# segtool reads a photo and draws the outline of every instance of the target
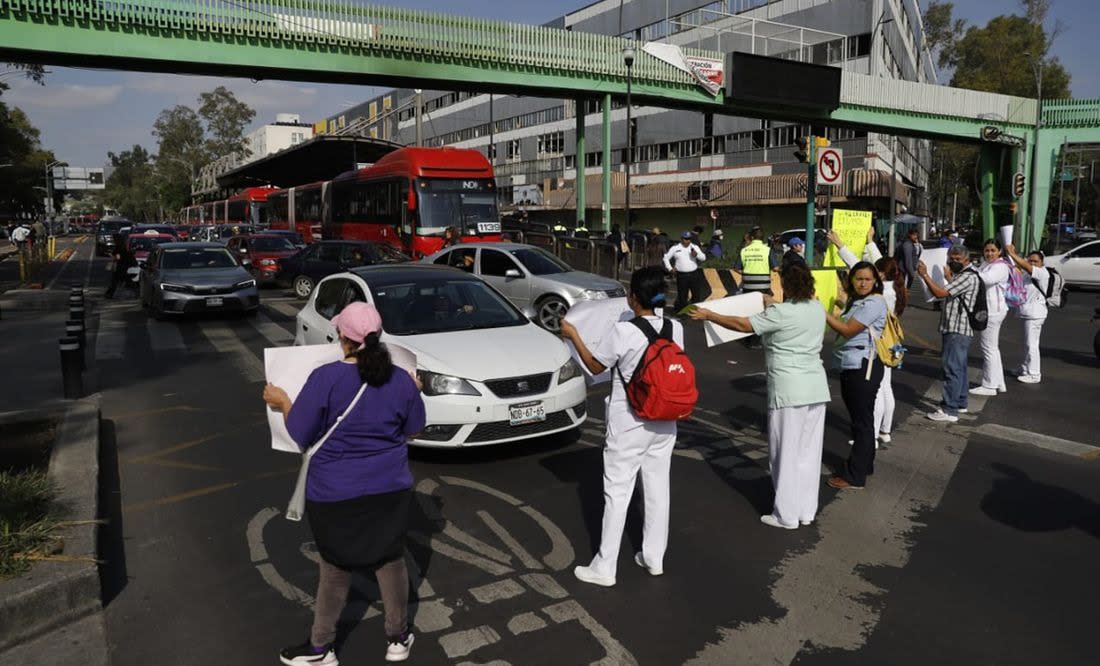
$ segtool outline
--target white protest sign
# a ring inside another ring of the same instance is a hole
[[[696,306],[722,315],[748,317],[763,312],[764,308],[763,295],[758,292],[750,292],[739,295],[702,303]],[[708,347],[748,337],[753,334],[734,331],[706,320],[704,327]]]
[[[264,348],[264,360],[266,381],[285,390],[292,402],[296,400],[310,374],[317,368],[344,359],[344,354],[340,344],[331,344]],[[272,449],[285,452],[302,453],[301,449],[287,431],[283,414],[268,407],[266,411],[272,438]],[[386,343],[394,365],[407,371],[415,378],[416,366],[416,355],[404,347]]]
[[[948,248],[924,249],[919,259],[926,265],[930,277],[933,282],[942,288],[946,289],[946,278],[944,273],[944,269],[947,263]],[[922,279],[917,276],[916,281],[920,282],[922,288],[925,294],[925,299],[928,303],[937,299],[928,288]]]
[[[635,313],[628,307],[626,297],[620,297],[605,300],[593,301],[582,301],[571,307],[564,319],[575,327],[585,345],[590,351],[596,349],[602,339],[612,331],[616,323],[631,320]],[[571,341],[565,341],[573,357],[582,368],[590,385],[610,381],[610,372],[606,371],[594,377],[581,360]]]

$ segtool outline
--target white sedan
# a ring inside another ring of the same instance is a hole
[[[359,300],[374,304],[383,321],[382,341],[407,348],[417,356],[417,371],[423,385],[428,425],[412,444],[429,447],[464,447],[516,441],[568,430],[579,426],[586,419],[586,382],[563,341],[532,323],[521,311],[479,278],[456,269],[418,264],[367,266],[327,277],[319,283],[297,317],[296,345],[334,343],[337,333],[330,321],[346,304]]]
[[[1067,285],[1076,286],[1100,286],[1100,241],[1093,241],[1078,246],[1063,254],[1047,256],[1044,262],[1045,266],[1054,268],[1061,274]]]

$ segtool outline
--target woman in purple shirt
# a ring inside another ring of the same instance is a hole
[[[347,409],[365,383],[362,396],[311,458],[306,485],[306,512],[321,559],[320,573],[311,638],[303,644],[284,649],[279,656],[283,664],[338,665],[334,647],[337,621],[348,597],[353,570],[375,572],[385,611],[385,630],[389,639],[386,661],[405,661],[414,642],[407,618],[409,580],[404,555],[412,483],[406,440],[425,426],[425,410],[418,386],[410,375],[394,366],[386,346],[380,342],[381,318],[374,306],[358,302],[350,304],[333,319],[346,359],[314,369],[294,403],[283,389],[268,384],[263,396],[268,405],[284,414],[288,431],[304,450],[320,439]]]

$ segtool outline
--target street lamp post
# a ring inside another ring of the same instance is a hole
[[[623,58],[627,71],[626,114],[626,124],[627,144],[626,155],[625,204],[626,226],[628,230],[631,226],[631,174],[633,159],[633,141],[631,104],[632,80],[632,68],[635,57],[635,52],[632,46],[627,46],[623,51]]]
[[[49,163],[45,166],[46,192],[46,211],[47,221],[52,220],[53,214],[53,203],[52,180],[50,173],[51,167],[64,163],[60,159]]]
[[[889,202],[889,216],[890,222],[888,248],[888,256],[894,256],[895,251],[896,229],[895,221],[896,213],[896,183],[897,135],[891,135],[891,177],[888,194]],[[887,17],[885,11],[880,16],[872,31],[870,41],[870,50],[868,74],[874,76],[875,62],[875,40],[880,28],[896,20],[892,17]]]

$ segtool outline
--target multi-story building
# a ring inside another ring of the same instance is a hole
[[[305,142],[314,137],[314,127],[310,124],[301,122],[300,114],[291,113],[278,113],[275,122],[263,125],[245,136],[246,153],[223,156],[200,168],[197,181],[193,184],[192,191],[193,196],[201,196],[216,193],[218,189],[216,177],[236,168],[283,150]]]
[[[625,164],[630,161],[632,225],[685,227],[706,218],[706,208],[717,208],[724,224],[761,224],[771,228],[800,227],[804,222],[805,167],[792,155],[797,137],[823,133],[845,150],[846,184],[833,190],[833,204],[872,210],[889,217],[891,193],[896,209],[922,213],[930,160],[928,142],[850,129],[824,128],[773,121],[653,107],[632,108],[631,137],[633,160],[628,160],[625,104],[616,99],[612,112],[612,205],[615,222],[624,222]],[[934,63],[924,43],[921,15],[916,0],[600,0],[550,22],[548,26],[636,39],[639,50],[649,41],[728,52],[741,51],[835,66],[858,73],[936,83]],[[576,206],[574,182],[585,176],[588,227],[601,225],[602,138],[599,99],[589,100],[579,111],[574,101],[481,94],[458,90],[423,92],[421,131],[424,145],[450,145],[480,149],[493,161],[504,208],[524,207],[533,218],[573,220]],[[315,124],[318,133],[355,133],[407,143],[416,141],[415,91],[398,89]],[[575,113],[585,113],[587,155],[575,155]]]

